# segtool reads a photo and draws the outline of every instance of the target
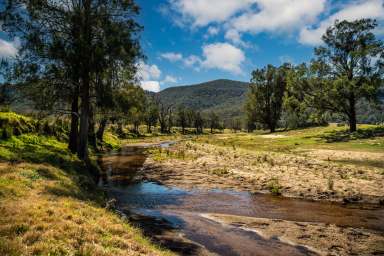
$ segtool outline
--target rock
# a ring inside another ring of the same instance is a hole
[[[115,210],[116,208],[117,201],[116,199],[112,199],[108,201],[107,200],[105,208],[109,210]]]

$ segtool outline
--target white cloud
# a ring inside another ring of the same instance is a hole
[[[169,75],[168,74],[162,82],[163,83],[177,83],[178,81],[178,79],[176,77]]]
[[[216,27],[210,26],[207,31],[208,35],[210,36],[214,36],[218,34],[220,30],[218,27]]]
[[[325,19],[315,28],[306,27],[301,30],[300,33],[299,41],[304,44],[314,45],[318,45],[322,43],[321,37],[325,32],[328,27],[334,24],[335,20],[346,20],[351,21],[364,18],[372,18],[382,20],[384,19],[384,4],[382,0],[362,0],[360,1],[355,1],[352,3],[345,6],[340,10],[334,14]],[[380,32],[380,29],[376,30]]]
[[[205,26],[211,23],[218,22],[224,22],[240,11],[246,9],[255,0],[170,0],[170,2],[172,9],[180,13],[182,17],[183,21],[190,22],[195,26]]]
[[[228,71],[237,75],[242,74],[241,65],[245,60],[245,56],[242,50],[230,44],[226,43],[216,43],[214,44],[210,44],[203,47],[203,53],[204,59],[201,64],[201,67],[208,69],[217,69],[221,70]]]
[[[162,58],[167,60],[173,62],[179,61],[183,59],[183,55],[179,53],[169,52],[165,53],[164,53],[160,55],[161,57]]]
[[[146,81],[159,79],[161,75],[161,71],[158,67],[157,65],[148,65],[143,62],[140,62],[138,65],[138,70],[137,75],[140,80]]]
[[[304,25],[313,23],[319,15],[325,10],[326,0],[257,0],[253,1],[257,4],[257,8],[251,9],[230,21],[229,23],[231,27],[239,32],[248,32],[252,33],[267,32],[290,32],[299,29]]]
[[[196,65],[200,65],[201,64],[201,60],[198,56],[194,55],[191,55],[189,56],[183,60],[184,65],[188,67],[192,67]]]
[[[19,43],[18,39],[16,39],[13,41],[11,41],[11,42],[0,39],[0,58],[3,58],[14,57],[17,55],[18,51],[17,46],[18,48]]]
[[[294,60],[291,56],[285,55],[282,56],[281,57],[280,55],[279,60],[281,63],[282,64],[286,63],[295,64],[295,61]]]
[[[157,65],[150,65],[146,64],[143,62],[139,62],[138,65],[137,77],[140,81],[140,86],[145,90],[156,92],[160,91],[160,82],[156,80],[160,79],[161,75],[161,71],[158,67]]]
[[[153,92],[159,92],[160,90],[160,83],[157,81],[142,81],[141,83],[141,87],[145,90]]]
[[[242,41],[241,35],[238,31],[234,29],[229,29],[225,34],[225,38],[229,40],[236,45],[246,48],[250,48],[251,47],[250,43]]]

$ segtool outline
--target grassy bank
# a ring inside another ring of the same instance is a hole
[[[38,134],[32,129],[23,131],[21,135],[5,136],[0,142],[0,255],[168,255],[169,253],[161,250],[144,238],[139,230],[133,227],[114,213],[105,208],[105,199],[103,191],[97,188],[85,166],[76,156],[69,153],[65,142],[60,141],[55,137]],[[111,134],[107,140],[112,146],[117,147],[116,140]],[[16,126],[7,122],[7,130]],[[11,115],[20,123],[20,119],[12,114],[5,115]]]

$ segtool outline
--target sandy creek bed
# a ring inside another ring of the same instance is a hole
[[[278,197],[269,195],[229,189],[211,189],[203,186],[199,187],[183,188],[176,185],[165,186],[154,180],[150,182],[143,180],[147,158],[143,146],[127,147],[122,152],[105,156],[99,159],[105,173],[99,183],[104,187],[110,197],[117,199],[117,208],[126,214],[131,222],[142,228],[144,233],[158,243],[182,255],[373,255],[384,255],[384,207],[360,204],[349,206],[328,202],[324,203]]]

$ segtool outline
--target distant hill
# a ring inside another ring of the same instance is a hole
[[[180,105],[207,113],[211,111],[214,111],[220,115],[223,119],[228,120],[233,118],[242,116],[244,112],[243,107],[247,91],[248,91],[249,83],[230,80],[224,80],[222,79],[194,85],[174,87],[169,88],[164,90],[159,93],[160,97],[165,101],[175,105],[176,106]]]
[[[225,121],[231,121],[233,118],[244,117],[244,105],[248,89],[250,84],[245,82],[221,79],[199,84],[186,86],[172,87],[164,90],[158,93],[162,99],[176,106],[182,105],[186,107],[201,111],[204,113],[208,113],[212,111],[216,112]],[[379,109],[371,106],[367,101],[363,100],[357,105],[357,109],[359,122],[366,123],[373,123],[382,122],[383,118],[383,103]],[[382,103],[384,101],[384,88],[380,89],[378,97]]]

